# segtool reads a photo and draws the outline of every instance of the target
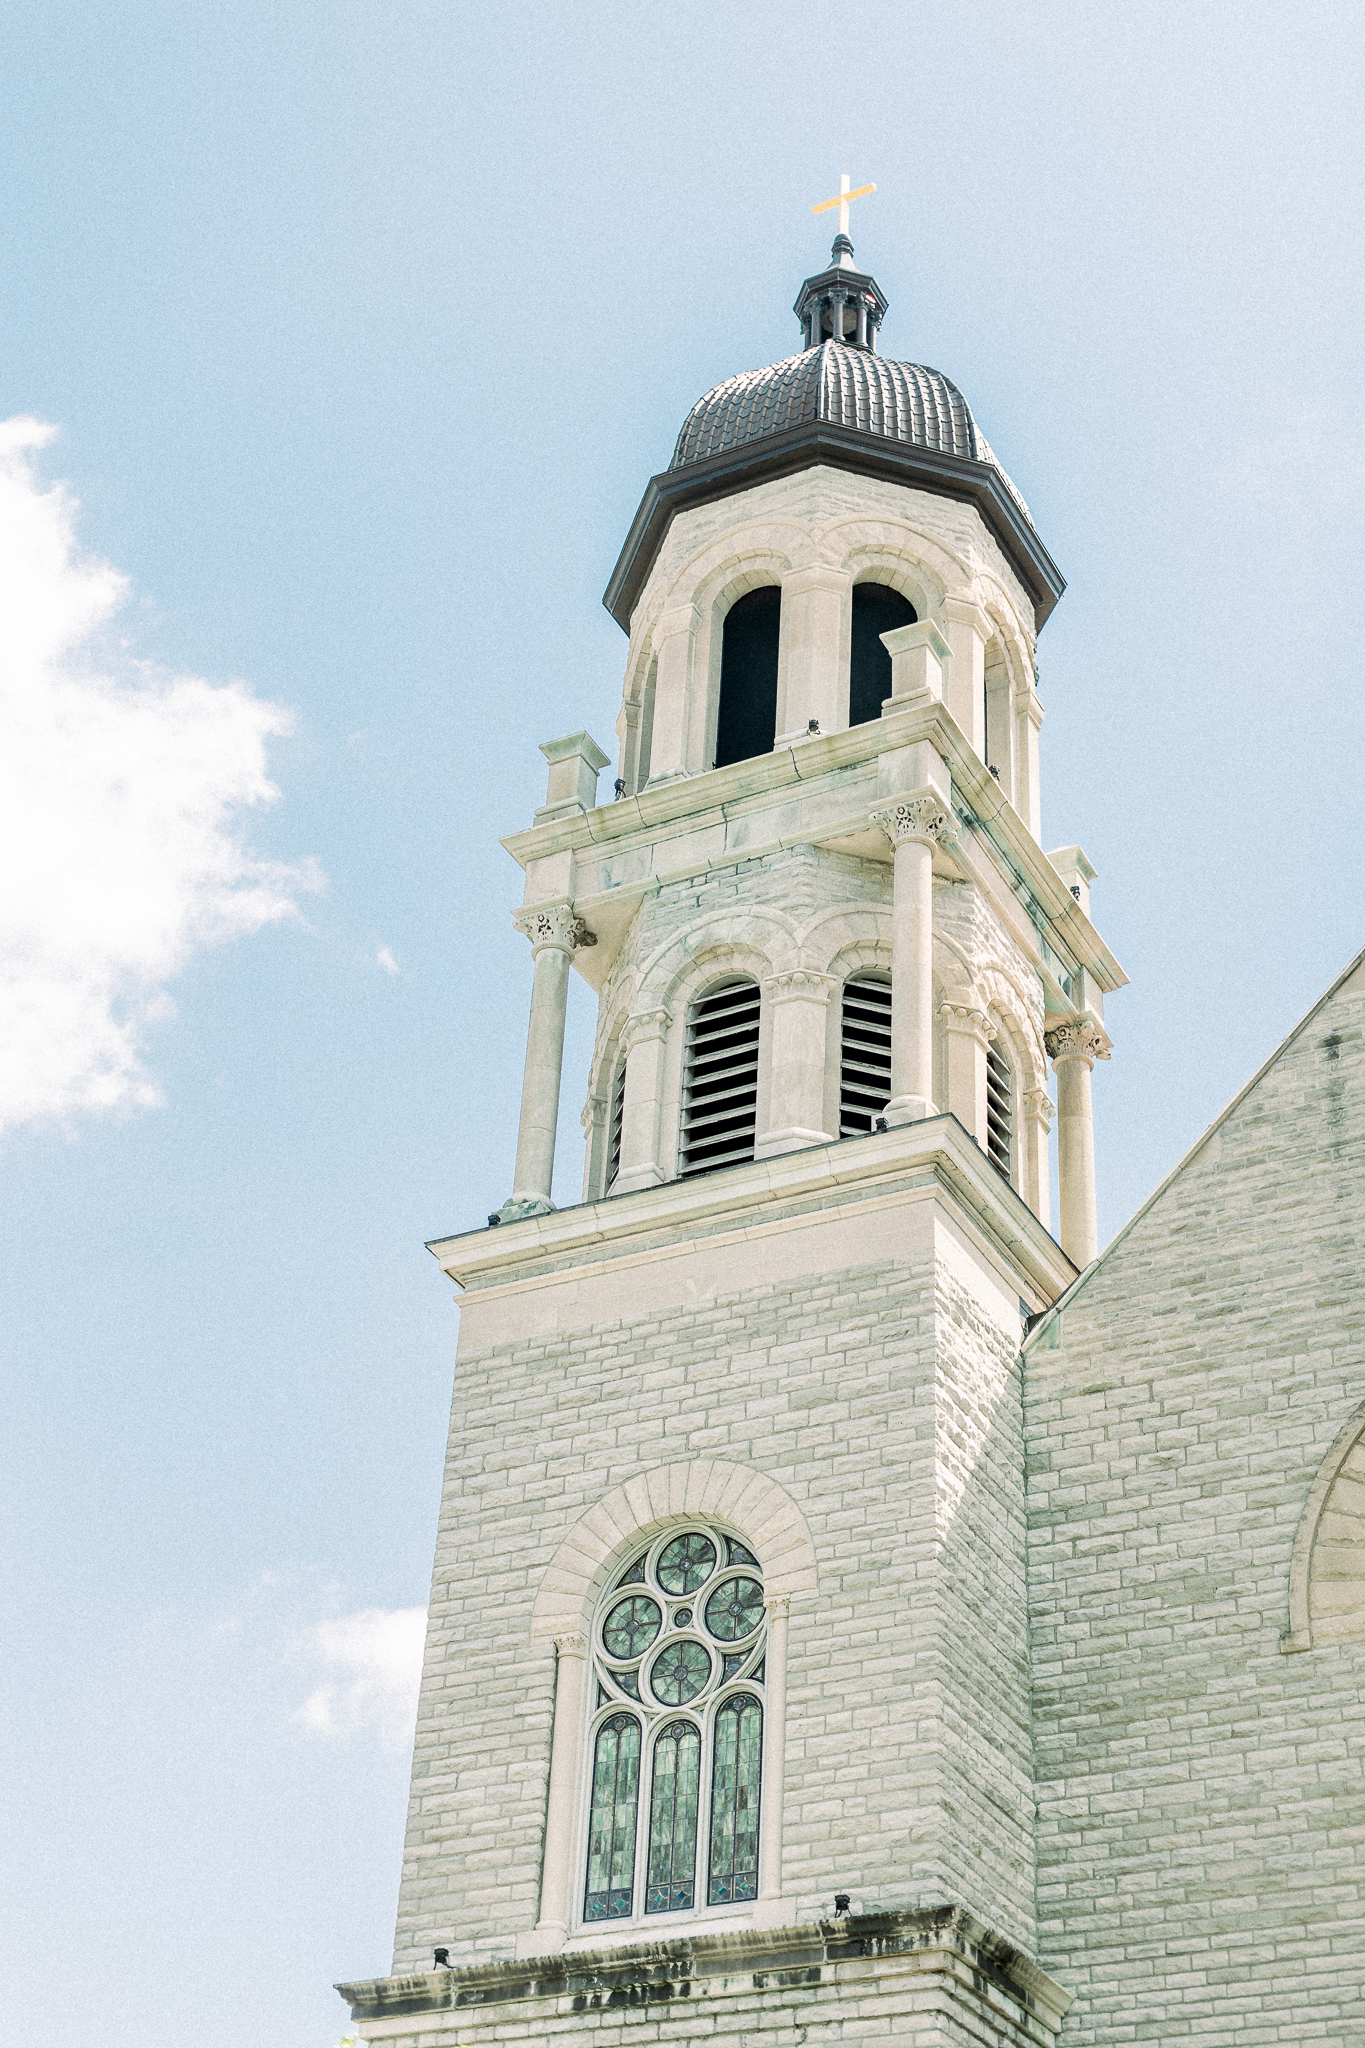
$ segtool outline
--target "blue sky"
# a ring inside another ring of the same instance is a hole
[[[1040,641],[1045,843],[1082,843],[1099,870],[1094,916],[1133,979],[1108,1012],[1117,1051],[1095,1082],[1102,1237],[1113,1232],[1365,939],[1359,776],[1362,751],[1362,24],[1348,6],[773,6],[693,8],[51,4],[14,0],[0,26],[0,416],[50,423],[56,438],[9,430],[0,530],[10,871],[0,928],[11,1025],[0,1200],[0,1301],[7,1382],[6,1738],[17,1765],[3,1924],[25,2048],[332,2048],[344,2025],[330,1982],[387,1968],[406,1787],[405,1703],[434,1530],[456,1313],[423,1240],[473,1224],[509,1192],[530,959],[509,922],[520,876],[497,843],[542,800],[540,740],[584,727],[611,748],[625,643],[599,600],[641,492],[701,391],[797,346],[790,303],[829,245],[809,209],[848,171],[880,189],[855,210],[854,243],[890,298],[883,348],[959,382],[1071,586]],[[580,987],[571,1014],[560,1196],[572,1200],[591,1009]]]

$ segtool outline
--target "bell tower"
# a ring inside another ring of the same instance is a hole
[[[1090,864],[1077,846],[1047,855],[1040,845],[1036,638],[1064,586],[1023,502],[947,377],[878,352],[886,299],[844,233],[797,298],[798,353],[708,392],[684,421],[670,466],[649,481],[604,600],[628,638],[614,797],[596,802],[606,756],[584,732],[546,744],[547,802],[505,845],[526,876],[522,929],[535,962],[514,1186],[486,1227],[430,1246],[461,1295],[461,1331],[392,1977],[344,1987],[361,2037],[427,2048],[560,2037],[622,2043],[646,2003],[664,2041],[751,2042],[846,2020],[923,2044],[1052,2041],[1068,1999],[1036,1966],[1019,1343],[1026,1319],[1051,1305],[1096,1253],[1090,1077],[1109,1050],[1102,999],[1126,978],[1089,919]],[[577,969],[598,995],[582,1203],[550,1205],[568,974]],[[1049,1059],[1057,1071],[1060,1245],[1049,1228]]]

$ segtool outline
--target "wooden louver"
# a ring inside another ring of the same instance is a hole
[[[1013,1101],[1012,1073],[1008,1063],[992,1043],[987,1052],[987,1152],[993,1163],[1009,1178],[1012,1169]]]
[[[614,1079],[610,1106],[608,1136],[608,1158],[606,1184],[609,1191],[620,1169],[626,1070],[626,1061],[624,1056],[619,1062]]]
[[[683,1091],[680,1174],[687,1177],[753,1159],[756,1127],[760,991],[753,981],[734,981],[707,994],[693,1007],[688,1024]]]
[[[867,1135],[891,1096],[891,989],[888,981],[855,976],[844,984],[842,1012],[839,1137]]]

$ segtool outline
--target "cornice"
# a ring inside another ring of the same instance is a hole
[[[1036,628],[1041,629],[1066,587],[1064,578],[995,466],[819,421],[651,477],[604,596],[603,603],[624,632],[673,519],[679,512],[810,467],[824,465],[873,476],[975,505],[1033,602]]]

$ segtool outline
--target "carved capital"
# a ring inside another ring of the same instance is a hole
[[[533,955],[548,946],[571,954],[578,946],[591,946],[597,943],[596,935],[589,931],[583,919],[577,916],[570,903],[565,902],[518,913],[514,918],[515,927],[531,940]]]
[[[1054,1113],[1054,1106],[1050,1097],[1044,1089],[1031,1089],[1024,1092],[1022,1099],[1023,1107],[1027,1117],[1041,1124],[1045,1133],[1051,1130]]]
[[[580,1122],[585,1134],[603,1125],[606,1118],[608,1103],[605,1097],[593,1094],[588,1097],[581,1113]]]
[[[554,1640],[557,1658],[577,1657],[586,1659],[588,1652],[588,1637],[584,1634],[576,1632],[554,1636]]]
[[[1089,1068],[1096,1059],[1108,1060],[1113,1045],[1102,1028],[1089,1019],[1080,1019],[1049,1029],[1045,1034],[1045,1047],[1055,1065],[1065,1060],[1083,1059]]]
[[[790,1612],[791,1594],[775,1594],[768,1596],[765,1602],[766,1611],[770,1620],[785,1620]]]
[[[651,1010],[634,1013],[627,1017],[620,1034],[619,1045],[621,1056],[626,1057],[642,1042],[665,1037],[672,1021],[670,1012],[665,1007],[657,1007]]]
[[[996,1035],[995,1024],[985,1006],[969,989],[950,989],[945,992],[938,1011],[946,1030],[969,1034],[988,1044]]]
[[[817,999],[826,1000],[838,984],[835,977],[811,969],[797,968],[768,977],[762,985],[774,1001],[780,1001],[788,998]]]
[[[883,830],[894,846],[908,840],[934,844],[943,842],[952,836],[953,822],[949,808],[932,792],[923,792],[900,799],[871,815],[871,822]]]

